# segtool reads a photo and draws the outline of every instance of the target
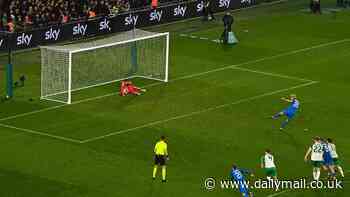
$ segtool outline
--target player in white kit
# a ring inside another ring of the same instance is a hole
[[[271,177],[276,180],[277,178],[277,173],[276,166],[274,162],[274,157],[269,149],[268,148],[265,152],[265,153],[261,158],[261,169],[262,167],[265,171],[265,175],[266,174],[268,180],[271,180]]]
[[[320,137],[315,137],[313,140],[314,143],[309,148],[304,157],[305,162],[309,161],[308,160],[309,155],[311,154],[311,157],[310,157],[312,165],[313,165],[313,176],[314,180],[319,180],[320,176],[320,171],[323,161],[323,148]]]

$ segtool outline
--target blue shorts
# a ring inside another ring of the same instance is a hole
[[[295,108],[286,108],[286,109],[282,111],[284,115],[285,115],[290,119],[294,117],[297,111],[297,109]]]
[[[334,164],[333,159],[330,157],[324,157],[323,165],[328,166],[329,166]]]

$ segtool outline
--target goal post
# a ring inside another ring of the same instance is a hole
[[[104,85],[122,80],[136,77],[166,82],[168,81],[169,51],[169,33],[155,33],[137,29],[106,38],[82,43],[59,46],[45,46],[41,47],[41,98],[44,99],[70,104],[74,101],[74,96],[72,96],[72,92],[88,88]]]

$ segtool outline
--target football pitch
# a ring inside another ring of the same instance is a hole
[[[343,180],[343,189],[288,189],[276,191],[269,189],[253,189],[255,196],[277,197],[314,197],[322,196],[345,197],[350,195],[349,181],[350,127],[346,122],[350,120],[350,70],[349,66],[350,52],[350,9],[333,9],[335,2],[331,0],[322,0],[324,9],[322,15],[313,15],[305,11],[309,1],[293,0],[232,12],[235,20],[233,29],[240,42],[234,46],[224,46],[216,42],[223,29],[221,21],[222,14],[216,14],[216,21],[204,22],[198,18],[145,29],[157,32],[170,32],[169,83],[142,79],[133,80],[134,84],[148,89],[144,95],[120,97],[118,83],[87,89],[73,93],[74,100],[71,105],[40,100],[40,50],[33,50],[13,54],[15,80],[24,74],[26,78],[25,85],[14,89],[15,98],[0,103],[0,197],[171,197],[181,196],[190,197],[211,197],[242,196],[237,190],[220,188],[220,180],[227,180],[233,162],[240,167],[252,170],[255,175],[254,179],[265,178],[264,171],[260,167],[260,159],[266,148],[271,149],[275,157],[279,179],[287,180],[312,179],[312,165],[303,161],[304,155],[314,135],[334,139],[346,176]],[[167,183],[162,183],[160,177],[152,181],[153,153],[154,145],[161,135],[167,136],[170,158],[167,168]],[[271,116],[287,106],[279,98],[290,94],[296,94],[301,102],[301,110],[284,131],[278,130],[283,119],[272,120]],[[217,180],[217,187],[209,192],[203,184],[210,176]],[[0,68],[1,79],[5,74],[4,68]],[[4,93],[4,84],[2,79],[0,89]],[[327,174],[322,170],[321,176],[324,180]],[[7,56],[1,56],[1,61],[5,63]]]

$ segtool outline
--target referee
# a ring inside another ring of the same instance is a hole
[[[165,136],[161,136],[160,141],[157,142],[154,148],[154,152],[155,154],[154,160],[155,164],[153,170],[153,180],[155,180],[158,166],[161,166],[162,168],[162,182],[166,182],[166,160],[168,159],[167,144],[165,141]]]

